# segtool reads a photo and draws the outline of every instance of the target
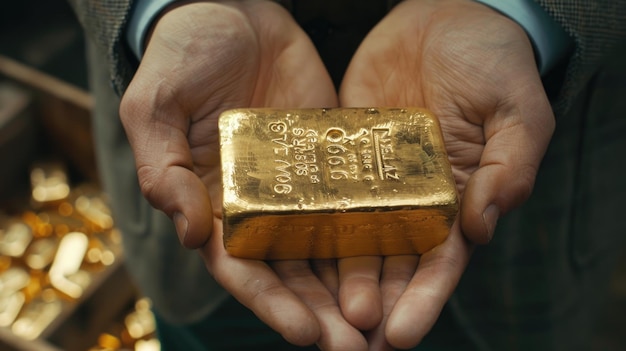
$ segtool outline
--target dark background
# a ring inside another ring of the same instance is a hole
[[[57,78],[81,89],[87,90],[87,80],[84,53],[85,49],[83,33],[72,11],[67,3],[61,0],[23,0],[21,1],[4,1],[0,7],[0,55],[6,56]],[[610,293],[605,302],[603,317],[598,324],[594,350],[626,350],[626,255],[623,254],[611,284]],[[44,146],[39,145],[36,152],[44,153],[50,145],[45,143]],[[19,179],[15,182],[20,186],[27,186],[27,179]],[[623,88],[626,97],[626,83],[622,82],[619,87]],[[626,80],[626,73],[622,72],[620,81]],[[6,169],[4,165],[0,165],[0,169]],[[0,143],[0,150],[4,147]],[[4,78],[0,75],[0,81]]]

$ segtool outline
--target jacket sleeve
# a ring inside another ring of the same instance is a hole
[[[68,0],[77,16],[79,21],[83,27],[88,38],[96,43],[101,50],[107,53],[112,86],[119,95],[123,94],[131,79],[138,65],[137,59],[133,56],[124,39],[123,31],[128,19],[133,0]]]
[[[577,95],[584,87],[605,61],[619,46],[626,44],[626,1],[602,0],[536,0],[565,30],[573,38],[575,47],[565,63],[567,65],[563,81],[558,92],[554,105],[555,112],[558,114],[566,112]]]

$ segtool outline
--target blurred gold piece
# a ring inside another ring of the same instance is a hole
[[[50,217],[48,213],[44,212],[38,214],[33,212],[28,211],[22,215],[22,220],[32,228],[33,233],[36,238],[49,237],[53,232],[53,227],[50,223]]]
[[[102,255],[102,251],[100,248],[94,247],[95,248],[90,248],[87,252],[86,257],[86,261],[93,264],[98,263],[100,262]]]
[[[30,276],[27,271],[21,268],[13,267],[5,271],[0,274],[0,296],[10,295],[22,289],[28,285],[30,280]]]
[[[153,339],[143,340],[138,340],[135,344],[135,351],[159,351],[161,350],[161,346],[159,340],[155,338],[151,338]]]
[[[13,324],[11,328],[14,334],[28,340],[34,340],[55,320],[62,310],[62,301],[58,299],[47,301],[40,299],[36,299],[27,304],[17,320]]]
[[[102,199],[96,196],[80,195],[75,201],[75,208],[77,212],[97,227],[98,231],[108,230],[113,227],[113,220],[110,209]]]
[[[67,198],[70,192],[70,188],[66,171],[62,165],[58,163],[51,162],[49,163],[41,163],[32,168],[30,175],[32,191],[32,199],[38,204],[45,204],[54,203]]]
[[[115,261],[116,257],[114,250],[114,245],[109,238],[109,237],[102,234],[92,236],[89,243],[89,248],[85,259],[88,263],[95,264],[100,264],[104,266],[108,266],[112,265]]]
[[[115,261],[115,255],[112,251],[108,250],[104,250],[106,251],[103,251],[100,258],[100,262],[105,266],[109,266],[113,264]]]
[[[30,280],[27,286],[22,290],[25,295],[27,303],[40,295],[41,297],[42,289],[43,288],[48,285],[48,279],[47,272],[39,270],[30,270]]]
[[[304,109],[300,110],[246,109],[225,111],[219,119],[224,195],[223,201],[224,243],[227,251],[234,256],[258,259],[295,259],[344,257],[366,255],[420,254],[443,242],[448,235],[458,209],[457,191],[437,118],[427,110],[417,109],[350,108],[346,109]]]
[[[108,333],[102,333],[98,338],[98,345],[103,348],[106,349],[118,350],[121,346],[121,342],[120,339]]]
[[[16,221],[8,221],[8,223],[3,223],[0,229],[0,254],[1,254],[13,257],[21,257],[24,253],[31,241],[32,241],[33,235],[31,228],[22,222]]]
[[[150,311],[152,306],[152,303],[150,299],[145,297],[144,298],[138,299],[135,304],[135,310],[142,311]]]
[[[109,232],[105,233],[106,235],[107,241],[111,243],[112,246],[121,248],[122,244],[122,236],[120,230],[116,228],[112,228]]]
[[[135,339],[139,339],[149,335],[155,332],[156,324],[153,313],[148,310],[137,310],[126,316],[125,321],[125,325],[131,337]]]
[[[58,213],[50,211],[51,212],[44,212],[39,215],[43,222],[48,223],[52,227],[54,232],[57,237],[62,237],[70,232],[77,231],[88,233],[88,229],[86,223],[78,217],[74,216],[64,216]]]
[[[15,320],[23,306],[25,302],[25,297],[24,293],[20,292],[14,292],[14,293],[7,295],[2,294],[0,297],[0,327],[7,327],[11,325]]]
[[[30,247],[25,258],[25,261],[28,266],[29,267],[34,270],[42,270],[50,265],[54,257],[57,247],[57,243],[55,239],[51,238],[41,238],[43,239],[38,239],[33,242]]]
[[[58,212],[61,216],[65,216],[66,217],[72,215],[72,214],[74,210],[73,206],[68,202],[64,202],[60,204],[58,208]]]
[[[20,291],[28,285],[30,281],[30,277],[26,270],[20,268],[12,267],[0,274],[0,327],[7,327],[12,324],[22,308],[25,302],[25,297],[24,293]]]
[[[72,298],[79,298],[91,281],[90,276],[87,272],[80,270],[81,265],[85,257],[88,246],[88,238],[84,233],[76,232],[71,232],[64,236],[61,240],[55,257],[49,272],[50,283],[53,287]]]
[[[10,266],[11,268],[12,261],[11,257],[0,255],[0,272],[7,270]]]

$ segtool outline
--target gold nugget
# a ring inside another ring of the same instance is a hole
[[[443,242],[447,236],[458,210],[457,192],[438,121],[429,111],[422,109],[341,108],[288,110],[268,109],[241,109],[223,112],[219,121],[224,194],[223,203],[224,244],[228,253],[238,257],[258,259],[286,259],[331,258],[368,255],[420,254]]]

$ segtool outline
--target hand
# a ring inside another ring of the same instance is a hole
[[[237,259],[227,255],[222,244],[221,195],[217,119],[222,110],[238,107],[304,107],[337,106],[337,99],[334,87],[312,44],[284,9],[270,1],[226,1],[175,4],[159,19],[149,40],[140,66],[122,101],[120,114],[134,153],[140,185],[144,195],[154,207],[163,211],[174,220],[180,241],[186,247],[199,248],[208,270],[221,285],[262,320],[294,344],[307,345],[316,342],[324,349],[365,350],[366,343],[362,334],[344,320],[334,297],[317,278],[306,261],[284,261],[271,266],[259,261]]]
[[[486,243],[490,241],[499,215],[517,206],[528,197],[532,189],[536,173],[554,128],[554,119],[535,64],[532,48],[524,31],[514,22],[483,5],[464,0],[429,1],[408,0],[401,3],[373,29],[358,49],[346,73],[339,95],[341,106],[415,106],[428,108],[440,119],[449,156],[461,198],[461,211],[446,243],[419,257],[389,257],[384,259],[380,281],[384,321],[369,335],[371,349],[407,348],[416,345],[431,328],[445,303],[453,291],[470,257],[471,247],[469,242]],[[346,313],[340,292],[340,305],[348,321],[377,302],[365,300]]]

